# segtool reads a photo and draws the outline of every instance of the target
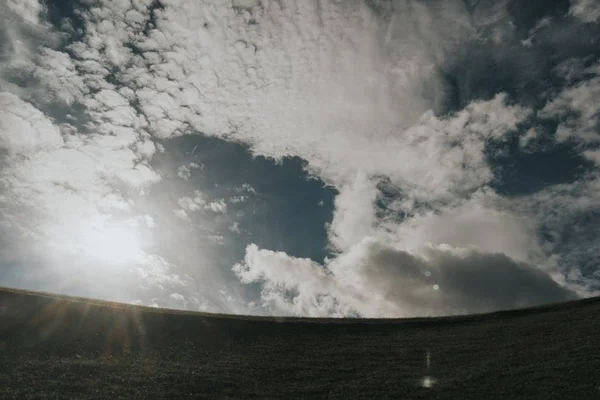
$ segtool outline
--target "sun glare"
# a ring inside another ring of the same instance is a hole
[[[106,221],[101,221],[91,225],[83,234],[81,238],[81,250],[88,256],[96,260],[108,263],[115,264],[134,262],[142,258],[143,253],[142,248],[136,228],[120,222]]]

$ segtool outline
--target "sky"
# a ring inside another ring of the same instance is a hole
[[[595,0],[527,1],[505,0],[302,0],[0,0],[0,286],[39,290],[159,307],[239,314],[326,317],[405,317],[451,315],[509,309],[600,295],[600,2]]]

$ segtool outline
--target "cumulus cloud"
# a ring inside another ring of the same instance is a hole
[[[291,257],[284,253],[263,250],[254,245],[248,246],[244,262],[235,266],[234,270],[244,283],[262,282],[262,302],[274,312],[301,315],[321,316],[332,315],[336,316],[401,317],[473,313],[527,306],[576,298],[574,293],[560,286],[546,274],[533,265],[517,261],[501,253],[485,253],[473,248],[457,248],[446,245],[429,245],[414,253],[397,249],[371,238],[366,238],[345,254],[323,266],[309,260]]]
[[[186,181],[190,179],[191,177],[192,172],[190,172],[194,169],[198,169],[202,170],[203,169],[203,165],[192,162],[191,162],[186,165],[182,165],[177,168],[177,176]]]
[[[216,200],[211,202],[205,207],[209,210],[210,210],[215,213],[225,213],[227,209],[227,206],[224,200],[225,199],[218,199]]]
[[[178,200],[178,204],[183,210],[188,211],[197,211],[202,209],[206,206],[206,202],[202,194],[199,190],[194,190],[194,197],[183,197]]]
[[[194,197],[185,196],[178,199],[177,203],[180,208],[175,211],[178,216],[184,219],[188,219],[188,212],[195,212],[204,210],[214,212],[212,213],[224,214],[227,210],[227,205],[224,199],[217,199],[207,202],[202,194],[199,190],[194,190]]]
[[[63,142],[60,131],[56,126],[49,121],[45,115],[30,104],[21,100],[13,93],[0,93],[0,146],[12,156],[21,155],[28,155],[44,149],[55,149],[61,146]]]

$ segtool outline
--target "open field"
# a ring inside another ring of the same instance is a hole
[[[463,317],[393,320],[333,320],[253,318],[170,311],[5,289],[0,289],[0,398],[28,399],[45,398],[115,399],[124,398],[306,398],[359,399],[363,398],[466,399],[600,399],[600,297],[539,308]]]

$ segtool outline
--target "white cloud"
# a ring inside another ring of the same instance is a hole
[[[0,147],[7,151],[10,155],[28,155],[44,149],[55,149],[63,145],[63,141],[59,129],[48,120],[45,115],[30,104],[21,100],[13,94],[4,92],[0,94]]]
[[[179,293],[171,293],[169,297],[175,305],[179,308],[187,309],[189,302],[184,295],[183,295]]]
[[[241,232],[239,225],[239,222],[233,222],[229,227],[228,225],[228,230],[234,233],[240,234]]]
[[[248,246],[244,262],[235,266],[234,271],[244,283],[260,282],[262,286],[262,301],[274,313],[317,316],[349,316],[358,314],[367,317],[404,317],[471,313],[519,307],[574,298],[574,293],[564,289],[543,272],[532,265],[516,261],[501,253],[487,253],[474,249],[455,248],[448,245],[426,246],[415,252],[403,251],[370,238],[366,238],[343,255],[323,266],[306,259],[290,257],[284,253],[258,249],[255,245]]]
[[[190,179],[191,177],[191,171],[194,169],[198,169],[202,170],[204,166],[193,162],[187,163],[189,164],[179,166],[177,169],[177,176],[186,181]]]
[[[571,0],[571,5],[569,11],[570,14],[580,19],[584,22],[588,23],[592,23],[596,22],[600,20],[600,4],[595,0]]]
[[[177,267],[176,265],[172,264],[162,257],[157,255],[147,255],[145,260],[137,268],[137,272],[141,285],[156,285],[161,288],[166,287],[185,287],[189,284],[189,280],[176,273]]]
[[[183,210],[188,211],[198,211],[204,209],[207,205],[205,200],[202,194],[199,190],[194,190],[194,197],[183,197],[178,200],[178,204]]]
[[[155,261],[137,247],[137,240],[129,233],[126,221],[117,222],[120,227],[107,232],[90,230],[97,221],[105,219],[120,220],[112,216],[132,213],[132,202],[114,184],[124,185],[130,190],[139,191],[161,178],[135,153],[136,133],[116,125],[97,125],[97,132],[83,135],[74,127],[59,127],[30,103],[21,100],[13,94],[0,92],[0,146],[4,152],[0,181],[3,188],[2,209],[3,219],[10,223],[12,240],[19,242],[26,235],[28,244],[45,249],[44,269],[63,275],[66,282],[69,276],[76,276],[88,285],[98,281],[97,269],[106,269],[105,264],[116,264],[123,261],[142,264],[143,280],[155,285],[174,284],[179,280],[169,269],[158,270]],[[127,121],[118,114],[109,114],[114,108],[108,107],[106,117],[123,124]],[[106,276],[99,278],[108,285],[117,284],[111,280],[120,274],[106,271]],[[120,299],[120,293],[103,290],[102,295]],[[27,257],[21,257],[19,262],[28,265]],[[154,221],[146,221],[150,227]]]
[[[232,196],[234,197],[230,197],[228,200],[229,203],[242,203],[246,201],[247,197],[248,196]]]
[[[420,213],[400,224],[388,223],[382,224],[382,228],[386,229],[392,233],[388,240],[406,249],[415,249],[425,243],[436,245],[448,244],[458,248],[465,248],[472,245],[487,253],[500,253],[507,254],[518,260],[537,263],[541,256],[535,233],[535,224],[529,214],[523,214],[504,209],[502,201],[488,191],[479,193],[467,202],[457,207],[449,208],[438,211],[425,211]]]
[[[600,141],[600,135],[597,130],[600,124],[600,116],[597,105],[600,100],[600,64],[596,66],[588,69],[587,74],[592,73],[595,75],[592,79],[585,80],[565,89],[561,92],[541,110],[539,114],[543,117],[553,117],[561,120],[557,129],[557,140],[564,141],[570,138],[580,141],[586,144],[598,144]]]
[[[423,82],[433,83],[433,54],[428,54],[404,32],[391,32],[396,24],[407,18],[408,8],[395,13],[388,30],[389,40],[406,50],[401,54],[388,51],[391,43],[382,42],[383,30],[368,7],[357,3],[342,6],[326,1],[319,11],[308,5],[259,5],[246,9],[259,24],[245,24],[242,16],[224,3],[209,2],[165,3],[165,9],[154,11],[158,27],[146,37],[134,33],[140,28],[128,19],[124,10],[109,3],[85,15],[90,33],[84,41],[71,47],[85,63],[99,66],[94,83],[105,86],[98,78],[106,76],[109,66],[117,66],[123,70],[120,76],[124,83],[131,87],[152,133],[158,137],[169,137],[191,127],[206,134],[227,137],[234,133],[237,138],[252,145],[253,151],[278,158],[287,155],[299,155],[310,161],[313,168],[329,179],[345,179],[354,175],[357,162],[366,165],[370,173],[380,173],[386,156],[403,144],[394,139],[401,130],[417,120],[430,106],[418,93]],[[423,20],[423,31],[429,35],[436,52],[449,43],[449,39],[439,31],[440,27],[427,21],[427,9],[418,9],[413,16]],[[448,6],[442,18],[458,18],[457,6]],[[140,55],[128,51],[125,42],[133,44],[144,53]],[[383,154],[373,160],[366,148]],[[111,43],[112,50],[101,47],[101,43]],[[105,26],[109,15],[111,27]],[[468,28],[460,35],[471,34]]]
[[[256,193],[256,191],[253,186],[247,183],[245,183],[240,186],[242,187],[236,188],[237,193],[238,192],[246,192],[246,193],[255,195]]]
[[[253,152],[279,158],[286,155],[298,155],[308,160],[310,169],[337,186],[349,185],[357,174],[390,176],[394,183],[409,187],[419,196],[447,196],[448,189],[469,190],[486,182],[490,175],[482,157],[483,141],[489,137],[498,137],[528,116],[527,110],[507,104],[503,94],[487,102],[474,103],[451,119],[438,119],[426,111],[435,104],[421,96],[423,85],[436,85],[435,64],[458,40],[470,37],[475,32],[465,24],[446,31],[443,23],[430,21],[432,13],[443,20],[467,22],[465,11],[459,3],[448,4],[440,14],[435,8],[398,6],[383,27],[368,6],[357,3],[342,6],[333,2],[324,2],[320,10],[308,5],[290,7],[274,3],[246,8],[244,16],[225,4],[208,2],[168,3],[160,9],[105,2],[83,14],[89,32],[82,41],[70,47],[78,57],[74,62],[83,72],[87,86],[100,90],[83,98],[92,118],[110,122],[99,126],[109,133],[122,126],[147,130],[160,139],[179,134],[190,128],[212,135],[251,143]],[[120,68],[119,79],[129,90],[118,93],[105,80],[111,67]],[[158,23],[147,36],[140,35],[142,17],[148,19],[152,11]],[[401,25],[415,19],[421,22],[421,38]],[[244,23],[246,15],[251,15],[258,25]],[[141,117],[129,104],[133,99],[138,105]],[[185,179],[190,175],[182,167],[178,174]],[[129,51],[130,43],[142,53]],[[63,73],[70,77],[70,67]]]
[[[80,217],[88,211],[93,215],[98,207],[105,209],[127,209],[128,205],[118,193],[108,185],[111,179],[120,178],[125,181],[140,184],[155,181],[155,175],[141,167],[134,169],[134,155],[127,149],[118,150],[105,148],[95,143],[94,138],[84,143],[79,136],[62,137],[58,128],[37,109],[9,94],[0,94],[0,112],[2,116],[0,126],[0,137],[4,148],[12,156],[2,173],[2,180],[12,203],[35,205],[36,213],[44,209],[48,211],[46,217],[59,221],[64,218],[71,220],[76,217],[76,212],[81,213]]]
[[[185,220],[189,220],[189,217],[187,213],[184,209],[175,209],[177,210],[173,210],[173,211],[178,218]]]
[[[207,238],[214,243],[218,244],[219,245],[223,245],[224,243],[225,238],[223,236],[219,235],[208,235]]]
[[[227,205],[224,199],[216,199],[210,202],[207,202],[202,194],[199,190],[195,190],[193,197],[186,196],[179,198],[177,203],[180,208],[179,215],[186,220],[187,216],[187,212],[195,212],[204,210],[213,212],[214,213],[224,214],[227,210]]]
[[[600,150],[589,150],[583,152],[584,157],[585,157],[593,162],[599,167],[600,167]]]
[[[218,199],[216,200],[211,202],[206,205],[205,208],[215,213],[221,213],[221,214],[225,213],[227,209],[227,205],[224,200],[225,199]]]
[[[37,49],[40,44],[52,46],[58,43],[59,37],[45,21],[46,14],[45,6],[37,0],[26,0],[22,1],[8,0],[0,3],[0,14],[4,15],[0,23],[0,32],[2,36],[2,46],[0,50],[0,91],[10,91],[25,97],[29,96],[28,90],[19,85],[12,82],[12,78],[29,79],[34,72],[35,68],[34,62],[37,58]]]
[[[256,195],[256,191],[253,186],[247,183],[243,183],[240,187],[233,188],[236,193],[244,193],[239,195],[230,197],[228,200],[229,203],[242,203],[249,199],[251,195],[252,196]]]
[[[534,128],[530,128],[524,135],[520,137],[519,143],[521,147],[521,148],[526,149],[530,146],[532,146],[532,144],[538,136],[537,132]]]
[[[348,249],[353,245],[360,241],[363,237],[371,235],[376,220],[373,206],[377,193],[374,182],[370,180],[363,174],[359,174],[351,185],[341,186],[339,195],[335,198],[335,213],[331,224],[329,227],[329,233],[330,241],[336,249],[343,251]]]
[[[152,228],[154,228],[156,225],[155,221],[153,217],[149,215],[145,215],[144,218],[145,224],[146,222],[147,227]]]
[[[10,37],[3,44],[10,52],[3,55],[0,71],[5,81],[0,82],[5,92],[0,94],[0,145],[6,153],[0,176],[3,188],[2,213],[14,229],[14,240],[18,241],[20,231],[29,235],[28,241],[46,249],[46,269],[73,275],[73,270],[60,265],[65,263],[92,271],[104,260],[94,260],[103,242],[110,239],[88,229],[96,221],[109,218],[118,221],[125,214],[133,217],[132,202],[126,192],[141,194],[143,189],[161,179],[148,163],[156,148],[144,127],[147,123],[138,114],[126,98],[105,80],[109,69],[96,53],[96,58],[73,59],[67,54],[52,49],[59,36],[44,20],[44,7],[36,1],[18,2],[10,1],[7,6],[20,18],[10,18],[3,27]],[[86,107],[70,116],[58,115],[60,119],[69,118],[73,125],[56,125],[48,114],[77,102]],[[158,274],[156,262],[146,258],[145,275],[159,285],[166,279],[174,279],[165,269]],[[31,84],[25,87],[13,85],[9,81],[20,74],[21,79],[26,76]],[[129,238],[124,217],[116,231]],[[147,220],[148,227],[154,224],[154,220]],[[141,251],[139,256],[152,257]],[[93,51],[83,52],[93,57]],[[18,96],[30,101],[20,100]]]
[[[36,25],[40,23],[39,15],[46,11],[44,5],[40,3],[36,0],[7,0],[6,4],[9,10],[13,12],[25,21],[30,24]]]
[[[37,58],[38,64],[34,71],[34,75],[39,81],[40,87],[35,91],[34,96],[38,101],[45,103],[50,103],[54,101],[61,102],[68,105],[72,105],[75,100],[81,98],[88,90],[84,78],[77,71],[74,63],[70,57],[65,53],[46,48],[40,50]]]

